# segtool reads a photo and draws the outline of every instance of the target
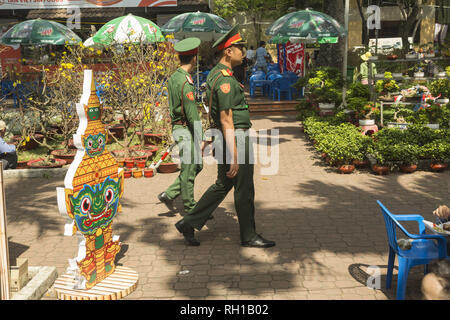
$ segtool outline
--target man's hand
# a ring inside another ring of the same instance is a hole
[[[440,218],[444,219],[448,219],[450,216],[450,207],[449,209],[446,205],[442,205],[437,208],[437,209],[433,211],[433,214]]]
[[[213,142],[211,141],[202,141],[201,144],[201,152],[203,156],[204,150],[205,148]]]
[[[233,159],[230,164],[230,168],[226,175],[229,178],[234,178],[237,174],[239,169],[239,165],[237,162],[237,149],[235,140],[234,129],[234,125],[232,115],[232,109],[227,109],[220,112],[220,117],[222,128],[222,132],[225,136],[226,145],[228,149],[229,154],[233,155]]]
[[[226,174],[227,177],[231,179],[235,177],[237,175],[239,168],[239,164],[235,163],[231,164],[230,163],[230,168],[228,172]]]

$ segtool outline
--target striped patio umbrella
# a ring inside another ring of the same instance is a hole
[[[129,14],[128,15],[116,18],[108,22],[101,28],[98,31],[92,38],[93,42],[96,43],[106,45],[132,43],[148,43],[163,42],[165,39],[161,32],[160,28],[150,20]]]

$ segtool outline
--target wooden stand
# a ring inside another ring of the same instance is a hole
[[[121,266],[117,266],[113,274],[112,274],[104,280],[88,290],[77,289],[73,289],[75,282],[73,276],[65,274],[61,275],[55,282],[54,286],[58,299],[63,300],[115,300],[120,299],[128,295],[135,290],[138,282],[138,274],[133,270],[129,268]]]

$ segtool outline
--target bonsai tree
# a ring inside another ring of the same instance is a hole
[[[374,103],[364,98],[354,97],[348,99],[348,108],[356,112],[356,116],[359,118],[361,116],[365,119],[370,119],[377,114],[379,114],[380,110],[376,107]]]
[[[428,87],[429,87],[430,93],[434,96],[432,97],[437,97],[439,96],[443,98],[449,98],[450,96],[450,80],[448,79],[438,79],[431,82]]]
[[[340,104],[342,99],[341,93],[343,82],[342,78],[338,69],[330,67],[320,67],[310,73],[306,87],[309,94],[309,99],[317,102],[332,103],[336,103]]]
[[[400,88],[399,87],[396,81],[392,78],[392,74],[389,72],[385,72],[385,75],[383,80],[378,80],[376,83],[376,89],[378,93],[386,93],[389,95],[394,92],[398,92]]]

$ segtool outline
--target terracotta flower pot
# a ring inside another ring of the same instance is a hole
[[[144,143],[147,144],[154,145],[158,145],[162,143],[163,139],[163,134],[153,133],[144,133]]]
[[[26,160],[24,161],[18,161],[17,164],[16,169],[24,169],[29,168],[27,164],[29,161],[30,160]]]
[[[69,154],[65,154],[63,149],[52,150],[51,155],[55,158],[62,159],[66,160],[66,164],[68,164],[72,163],[76,154],[76,150],[70,149],[69,152],[70,152]]]
[[[141,169],[135,168],[133,169],[132,170],[132,174],[134,178],[141,178],[143,175],[143,173]]]
[[[137,160],[135,161],[137,168],[143,169],[144,167],[145,169],[146,161],[147,160]]]
[[[158,168],[158,172],[163,173],[172,173],[176,171],[177,171],[178,167],[179,166],[175,163],[161,163],[159,167]]]
[[[415,164],[411,164],[409,165],[402,165],[400,166],[400,170],[404,173],[411,173],[417,170],[417,165]]]
[[[116,160],[118,163],[119,167],[125,167],[125,159],[123,158],[116,158]]]
[[[389,167],[387,166],[374,165],[373,164],[372,169],[375,173],[379,175],[383,175],[388,174],[389,170]]]
[[[125,159],[125,165],[126,167],[132,169],[130,168],[134,168],[135,163],[134,159]]]
[[[144,177],[150,178],[148,177],[153,177],[154,173],[154,170],[149,168],[144,168]]]
[[[430,166],[431,170],[434,172],[441,172],[445,170],[446,169],[448,165],[445,163],[432,163]]]
[[[29,141],[24,141],[25,143],[25,145],[21,144],[22,145],[17,145],[17,148],[23,150],[31,150],[36,148],[40,145],[32,138],[30,138]],[[43,141],[44,136],[41,134],[35,133],[34,135],[35,139],[39,141]],[[13,136],[12,139],[13,143],[17,143],[23,138],[19,135],[15,135],[17,136]]]
[[[353,162],[353,166],[354,164],[357,167],[361,167],[359,168],[367,166],[368,162],[367,160],[354,160]]]
[[[342,173],[346,174],[351,173],[354,171],[355,167],[354,165],[342,165],[338,167],[339,172]]]
[[[124,169],[124,178],[130,178],[132,175],[132,173],[130,169]]]
[[[115,125],[108,128],[108,129],[111,133],[112,134],[118,139],[123,139],[124,135],[125,127],[122,125]]]
[[[44,159],[40,158],[38,159],[32,160],[27,163],[27,165],[31,168],[36,168],[40,169],[49,168],[60,168],[67,163],[66,162],[66,161],[62,159],[49,159],[54,163],[50,164],[44,164]]]

